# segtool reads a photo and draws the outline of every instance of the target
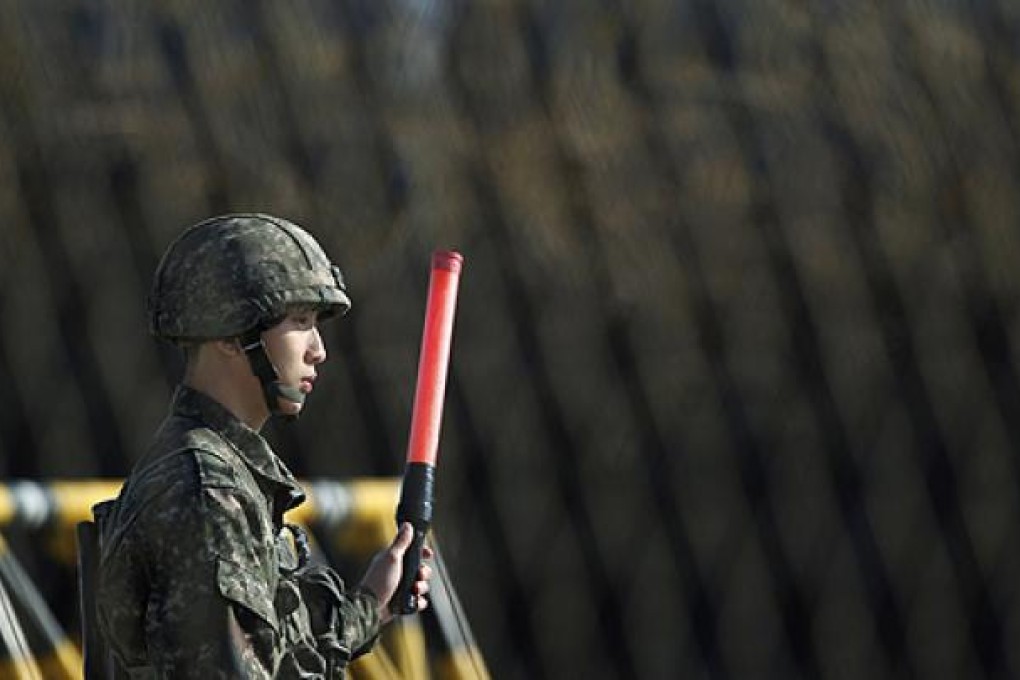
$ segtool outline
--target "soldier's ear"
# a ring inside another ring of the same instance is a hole
[[[226,339],[222,339],[214,340],[210,343],[213,347],[215,351],[228,356],[235,356],[243,354],[244,351],[238,338],[228,338]]]

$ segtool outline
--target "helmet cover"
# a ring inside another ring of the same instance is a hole
[[[230,214],[210,218],[187,229],[168,247],[156,271],[148,302],[150,329],[155,336],[175,341],[197,341],[238,336],[254,328],[265,327],[284,316],[289,306],[303,303],[315,307],[324,316],[345,313],[351,305],[340,270],[332,263],[316,240],[302,228],[287,220],[263,214]]]

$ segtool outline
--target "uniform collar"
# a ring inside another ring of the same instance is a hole
[[[250,469],[259,476],[272,483],[278,489],[273,495],[284,504],[283,511],[299,504],[305,499],[305,495],[291,472],[259,433],[246,425],[221,404],[206,394],[185,385],[179,385],[173,397],[172,410],[175,415],[196,419],[218,433],[239,452]]]

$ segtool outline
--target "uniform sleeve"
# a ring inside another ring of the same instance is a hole
[[[149,517],[152,524],[149,565],[151,589],[145,620],[145,633],[149,661],[164,677],[185,678],[273,678],[280,658],[277,643],[279,628],[274,607],[270,553],[265,547],[255,502],[228,484],[209,484],[205,479],[201,485],[163,496]]]
[[[308,565],[297,574],[297,581],[309,612],[312,630],[315,635],[319,651],[332,663],[344,666],[351,660],[369,651],[378,637],[380,629],[379,602],[375,594],[364,588],[346,591],[340,578],[332,569],[322,565]]]

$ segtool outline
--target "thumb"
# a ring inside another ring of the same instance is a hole
[[[398,556],[402,556],[411,544],[414,536],[413,526],[408,522],[403,522],[400,526],[398,532],[391,545],[391,551]]]

